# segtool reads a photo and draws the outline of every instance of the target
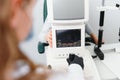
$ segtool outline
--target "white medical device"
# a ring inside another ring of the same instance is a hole
[[[48,50],[46,52],[47,61],[47,65],[49,65],[51,66],[53,70],[58,71],[66,71],[68,67],[68,62],[67,64],[66,57],[67,59],[70,53],[75,54],[81,57],[83,57],[84,61],[84,65],[85,65],[84,71],[85,79],[88,80],[100,80],[99,75],[97,71],[97,69],[93,60],[91,56],[89,51],[86,49],[85,48],[85,22],[88,21],[89,13],[88,14],[89,7],[88,3],[89,4],[88,0],[47,0],[48,12],[48,20],[51,24],[52,28],[52,38],[53,48],[48,48]]]
[[[48,21],[50,21],[52,28],[52,36],[53,50],[55,54],[52,56],[59,57],[68,57],[68,54],[71,53],[79,55],[80,53],[84,52],[85,44],[85,22],[88,21],[89,13],[88,14],[89,10],[89,5],[87,4],[89,4],[88,0],[47,0],[48,12]]]
[[[52,38],[53,46],[55,53],[58,53],[53,56],[57,57],[67,57],[69,53],[73,53],[78,54],[84,49],[85,45],[85,22],[88,21],[89,11],[89,1],[87,0],[47,0],[48,12],[48,21],[50,21],[52,28]]]

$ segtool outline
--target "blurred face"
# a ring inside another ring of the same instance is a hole
[[[22,41],[26,39],[29,34],[31,30],[32,24],[32,16],[33,10],[36,0],[30,0],[30,2],[25,2],[25,0],[13,0],[11,1],[15,1],[17,2],[13,2],[12,11],[13,9],[13,15],[11,21],[11,26],[14,30],[19,41]]]

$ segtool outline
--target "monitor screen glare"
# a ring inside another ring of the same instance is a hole
[[[84,6],[85,8],[84,4],[84,0],[53,0],[53,10],[54,20],[73,20],[84,19],[85,15],[84,17],[85,13],[84,15],[85,11],[84,13]]]

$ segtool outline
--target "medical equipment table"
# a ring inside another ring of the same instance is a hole
[[[104,60],[100,60],[99,58],[95,58],[94,61],[96,65],[98,71],[100,75],[101,80],[120,80],[120,43],[115,43],[113,44],[106,44],[101,47],[101,49],[103,52],[105,56]],[[94,46],[89,46],[86,48],[90,51],[91,55],[95,55],[94,50]]]

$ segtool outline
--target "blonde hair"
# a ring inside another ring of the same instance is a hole
[[[24,55],[22,53],[19,49],[18,45],[19,45],[18,41],[15,35],[15,33],[10,27],[10,20],[13,14],[12,15],[11,4],[11,0],[0,0],[0,76],[4,76],[3,75],[3,73],[7,66],[9,66],[9,64],[11,64],[15,61],[21,59],[25,60],[30,66],[31,69],[31,73],[27,75],[34,76],[32,75],[36,73],[32,72],[33,71],[35,70],[37,66]],[[22,4],[21,8],[25,6],[27,6],[27,4],[31,1],[29,0],[21,0],[23,4]],[[30,78],[27,76],[20,79],[21,80],[27,80]],[[5,80],[1,77],[0,77],[0,80]],[[40,76],[39,74],[39,77],[44,76],[42,75]],[[45,80],[45,76],[44,78],[44,79],[41,80]],[[46,74],[44,74],[45,75],[46,77]]]

